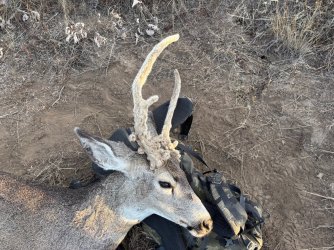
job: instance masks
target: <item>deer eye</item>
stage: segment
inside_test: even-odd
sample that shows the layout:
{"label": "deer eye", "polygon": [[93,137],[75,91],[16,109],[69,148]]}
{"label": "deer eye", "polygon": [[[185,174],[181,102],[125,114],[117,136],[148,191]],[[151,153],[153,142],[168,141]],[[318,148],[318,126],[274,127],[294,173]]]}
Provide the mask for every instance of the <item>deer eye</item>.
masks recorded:
{"label": "deer eye", "polygon": [[172,187],[171,183],[163,181],[159,181],[160,186],[163,188],[168,189],[172,188]]}

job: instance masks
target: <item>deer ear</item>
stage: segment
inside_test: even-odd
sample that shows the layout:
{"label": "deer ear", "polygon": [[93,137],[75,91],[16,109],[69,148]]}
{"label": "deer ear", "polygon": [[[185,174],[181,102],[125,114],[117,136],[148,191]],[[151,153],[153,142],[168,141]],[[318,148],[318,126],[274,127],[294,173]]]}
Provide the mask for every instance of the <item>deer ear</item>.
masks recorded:
{"label": "deer ear", "polygon": [[112,170],[119,171],[124,173],[127,172],[127,165],[125,161],[119,157],[115,155],[112,146],[106,141],[101,138],[90,135],[79,128],[75,128],[74,131],[78,137],[82,146],[93,162],[105,171]]}

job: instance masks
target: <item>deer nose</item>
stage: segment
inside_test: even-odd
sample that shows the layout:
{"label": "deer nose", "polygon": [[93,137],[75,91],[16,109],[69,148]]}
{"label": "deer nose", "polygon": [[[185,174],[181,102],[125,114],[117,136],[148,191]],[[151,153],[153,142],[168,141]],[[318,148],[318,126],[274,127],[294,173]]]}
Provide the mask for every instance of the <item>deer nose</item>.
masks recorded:
{"label": "deer nose", "polygon": [[209,232],[211,231],[213,226],[213,222],[212,219],[207,219],[203,221],[202,221],[198,227],[200,232],[201,230],[204,233]]}
{"label": "deer nose", "polygon": [[204,220],[199,224],[195,227],[192,227],[188,226],[187,228],[191,233],[191,231],[195,233],[194,236],[198,237],[202,237],[208,234],[212,229],[213,225],[213,221],[211,219],[208,219]]}

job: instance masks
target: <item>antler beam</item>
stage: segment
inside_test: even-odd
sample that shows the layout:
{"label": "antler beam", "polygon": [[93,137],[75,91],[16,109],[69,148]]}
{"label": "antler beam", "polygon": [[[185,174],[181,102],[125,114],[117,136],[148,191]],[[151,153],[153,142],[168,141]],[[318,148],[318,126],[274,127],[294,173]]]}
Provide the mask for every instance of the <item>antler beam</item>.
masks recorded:
{"label": "antler beam", "polygon": [[159,97],[155,95],[150,97],[146,100],[142,98],[142,88],[146,82],[147,78],[150,73],[155,62],[158,57],[167,46],[179,39],[179,35],[177,34],[168,37],[164,39],[153,48],[146,58],[135,78],[132,86],[132,90],[134,105],[134,134],[131,135],[130,139],[137,141],[139,146],[138,153],[146,153],[147,157],[150,162],[152,168],[159,167],[165,163],[168,159],[172,158],[178,161],[180,156],[178,152],[175,148],[177,145],[177,140],[172,144],[169,134],[172,125],[171,124],[172,119],[179,95],[181,87],[181,80],[177,70],[174,71],[175,77],[175,85],[165,121],[161,135],[157,135],[148,129],[148,123],[149,107],[159,99]]}

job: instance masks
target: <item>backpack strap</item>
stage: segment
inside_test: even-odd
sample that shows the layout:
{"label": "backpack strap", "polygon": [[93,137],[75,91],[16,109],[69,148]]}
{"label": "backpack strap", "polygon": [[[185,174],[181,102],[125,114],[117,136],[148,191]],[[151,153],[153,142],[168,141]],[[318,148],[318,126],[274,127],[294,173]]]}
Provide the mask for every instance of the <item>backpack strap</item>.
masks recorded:
{"label": "backpack strap", "polygon": [[219,209],[219,211],[227,221],[235,235],[237,235],[244,230],[246,222],[248,217],[244,207],[240,203],[234,195],[225,179],[221,173],[217,172],[207,177],[207,182],[208,180],[211,193],[214,203]]}
{"label": "backpack strap", "polygon": [[187,146],[181,143],[178,143],[178,145],[176,149],[180,151],[184,152],[191,156],[195,158],[208,168],[211,172],[211,168],[208,165],[203,158],[203,156],[199,153],[195,151],[189,146]]}
{"label": "backpack strap", "polygon": [[[245,229],[246,222],[248,217],[245,206],[245,202],[240,190],[240,189],[235,186],[228,184],[226,180],[222,174],[216,170],[212,170],[205,161],[202,156],[202,155],[195,151],[190,147],[180,143],[178,146],[178,149],[190,155],[198,160],[208,168],[211,170],[203,173],[205,174],[210,173],[205,179],[208,184],[208,188],[210,193],[212,197],[212,203],[219,209],[217,209],[225,219],[224,227],[227,223],[230,229],[231,230],[225,230],[220,231],[221,235],[226,236],[227,233],[233,236],[237,235]],[[239,196],[239,201],[235,195],[236,192]]]}

